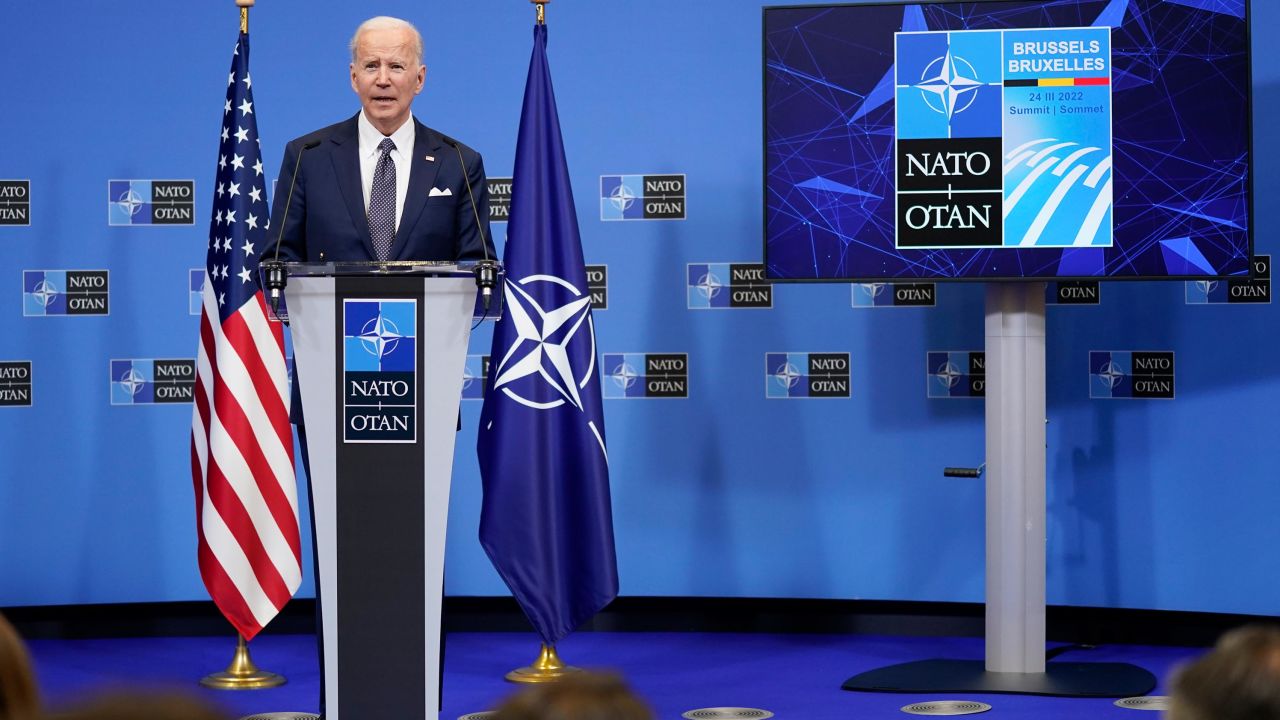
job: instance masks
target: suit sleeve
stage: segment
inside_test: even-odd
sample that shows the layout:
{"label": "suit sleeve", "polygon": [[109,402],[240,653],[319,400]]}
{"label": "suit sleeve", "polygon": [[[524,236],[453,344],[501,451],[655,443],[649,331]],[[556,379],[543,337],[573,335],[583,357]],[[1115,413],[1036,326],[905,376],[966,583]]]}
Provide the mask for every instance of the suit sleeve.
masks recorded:
{"label": "suit sleeve", "polygon": [[[455,221],[458,232],[456,259],[460,261],[475,261],[485,259],[487,250],[487,257],[496,261],[497,257],[492,241],[489,224],[489,201],[486,176],[481,155],[468,149],[470,157],[467,164],[468,175],[466,179],[476,203],[474,211],[469,197],[459,197],[456,206],[456,216]],[[479,214],[479,226],[476,218]]]}
{"label": "suit sleeve", "polygon": [[[306,191],[305,174],[300,166],[292,192],[292,201],[289,200],[291,183],[300,150],[298,140],[287,144],[277,179],[268,236],[270,242],[267,257],[274,255],[276,237],[280,238],[279,258],[283,261],[306,261]],[[287,204],[288,216],[283,216]]]}

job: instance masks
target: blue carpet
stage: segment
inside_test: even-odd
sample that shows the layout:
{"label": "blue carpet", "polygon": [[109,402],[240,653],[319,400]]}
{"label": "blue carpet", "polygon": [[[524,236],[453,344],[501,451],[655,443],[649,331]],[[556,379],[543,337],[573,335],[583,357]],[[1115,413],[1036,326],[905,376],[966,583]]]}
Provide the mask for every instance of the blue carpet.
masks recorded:
{"label": "blue carpet", "polygon": [[[682,712],[699,707],[742,706],[769,709],[781,720],[851,720],[910,717],[899,712],[901,705],[948,696],[847,692],[839,686],[849,675],[895,663],[936,657],[981,659],[983,639],[813,635],[581,632],[563,641],[558,650],[570,665],[620,671],[664,720],[677,720]],[[46,703],[55,708],[102,689],[137,688],[182,689],[214,700],[234,716],[276,711],[317,711],[318,673],[312,636],[261,636],[249,647],[257,666],[286,675],[289,683],[277,689],[249,691],[211,691],[196,685],[201,676],[224,668],[235,649],[232,638],[161,638],[93,640],[34,640],[29,643]],[[457,633],[448,637],[442,719],[451,720],[467,713],[491,708],[515,688],[501,679],[506,672],[534,660],[538,643],[532,634],[496,633]],[[1115,708],[1110,699],[1080,699],[1003,695],[950,696],[983,701],[995,707],[982,718],[1101,719],[1157,720],[1156,713]],[[1066,661],[1131,662],[1152,671],[1162,681],[1176,664],[1201,652],[1185,648],[1113,646],[1072,651],[1059,656]]]}

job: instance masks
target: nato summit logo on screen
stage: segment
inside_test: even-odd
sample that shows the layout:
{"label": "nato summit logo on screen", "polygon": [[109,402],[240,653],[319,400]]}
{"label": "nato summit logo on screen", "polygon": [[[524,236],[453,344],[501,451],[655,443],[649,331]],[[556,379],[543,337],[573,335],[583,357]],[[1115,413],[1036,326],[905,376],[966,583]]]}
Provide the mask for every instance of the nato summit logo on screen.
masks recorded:
{"label": "nato summit logo on screen", "polygon": [[608,221],[633,220],[683,220],[686,216],[686,176],[682,174],[663,175],[600,175],[600,196],[601,220]]}
{"label": "nato summit logo on screen", "polygon": [[110,382],[110,399],[112,405],[141,405],[187,403],[193,402],[195,380],[195,360],[187,359],[112,359],[109,366]]}
{"label": "nato summit logo on screen", "polygon": [[343,303],[343,377],[344,443],[413,443],[416,439],[417,395],[417,349],[416,344],[417,300],[346,299]]}
{"label": "nato summit logo on screen", "polygon": [[30,225],[30,180],[0,180],[0,225],[12,225],[23,226]]}
{"label": "nato summit logo on screen", "polygon": [[609,399],[679,398],[688,398],[688,355],[681,353],[605,353],[602,357],[603,376],[601,381],[603,397]]}
{"label": "nato summit logo on screen", "polygon": [[29,317],[48,316],[109,315],[109,291],[108,270],[23,270],[23,315]]}
{"label": "nato summit logo on screen", "polygon": [[920,249],[1022,247],[1108,247],[1112,246],[1110,27],[914,32],[895,34],[896,192],[896,247]]}
{"label": "nato summit logo on screen", "polygon": [[850,398],[850,353],[824,353],[788,352],[784,353],[766,353],[765,360],[766,388],[765,397],[771,399],[818,398]]}
{"label": "nato summit logo on screen", "polygon": [[32,361],[0,361],[0,407],[28,407],[32,405]]}
{"label": "nato summit logo on screen", "polygon": [[1090,390],[1089,397],[1093,399],[1173,399],[1175,395],[1175,378],[1174,353],[1170,351],[1091,351],[1089,355]]}
{"label": "nato summit logo on screen", "polygon": [[108,190],[109,226],[158,225],[194,225],[194,180],[110,180]]}
{"label": "nato summit logo on screen", "polygon": [[766,279],[764,265],[759,263],[692,263],[687,266],[687,305],[689,309],[769,308],[773,306],[772,283]]}

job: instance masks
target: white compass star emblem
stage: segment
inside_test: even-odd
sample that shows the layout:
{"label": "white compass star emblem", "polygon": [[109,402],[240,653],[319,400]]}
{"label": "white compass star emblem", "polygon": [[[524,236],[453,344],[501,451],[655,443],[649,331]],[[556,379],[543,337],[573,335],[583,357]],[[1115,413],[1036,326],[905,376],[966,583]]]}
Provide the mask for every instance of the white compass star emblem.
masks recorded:
{"label": "white compass star emblem", "polygon": [[798,369],[788,361],[774,373],[775,379],[786,388],[790,388],[794,387],[802,376]]}
{"label": "white compass star emblem", "polygon": [[936,373],[936,377],[948,388],[954,387],[959,381],[962,375],[958,368],[952,363],[948,361],[941,366]]}
{"label": "white compass star emblem", "polygon": [[621,184],[611,193],[610,200],[616,209],[623,211],[631,207],[636,196],[623,184]]}
{"label": "white compass star emblem", "polygon": [[380,314],[366,323],[358,336],[365,350],[380,359],[394,350],[402,336],[394,323]]}
{"label": "white compass star emblem", "polygon": [[961,57],[953,55],[949,49],[945,56],[936,59],[928,65],[922,74],[921,81],[914,86],[921,91],[930,108],[946,116],[950,120],[954,115],[967,109],[975,99],[978,89],[984,84],[977,77],[977,73],[971,64]]}
{"label": "white compass star emblem", "polygon": [[[594,331],[590,324],[590,297],[563,279],[548,275],[533,275],[516,282],[506,281],[504,294],[507,316],[514,326],[518,336],[498,365],[493,386],[524,405],[538,409],[550,409],[568,403],[581,410],[582,402],[578,390],[586,385],[594,366]],[[576,298],[558,307],[545,309],[522,286],[535,281],[553,282],[569,290]],[[516,380],[536,375],[560,395],[560,399],[544,403],[521,397],[508,386]],[[567,347],[585,326],[591,342],[590,365],[580,379],[576,378]]]}
{"label": "white compass star emblem", "polygon": [[707,273],[700,278],[695,285],[703,296],[705,298],[709,300],[715,297],[723,286],[722,282],[718,277],[711,273]]}
{"label": "white compass star emblem", "polygon": [[121,385],[128,391],[130,395],[136,395],[145,383],[145,381],[141,374],[135,369],[131,367],[120,379]]}
{"label": "white compass star emblem", "polygon": [[1110,388],[1114,388],[1124,379],[1124,374],[1114,362],[1107,362],[1100,371],[1099,376],[1106,385]]}
{"label": "white compass star emblem", "polygon": [[41,280],[35,287],[32,294],[41,305],[46,307],[51,303],[58,293],[56,287],[47,280]]}

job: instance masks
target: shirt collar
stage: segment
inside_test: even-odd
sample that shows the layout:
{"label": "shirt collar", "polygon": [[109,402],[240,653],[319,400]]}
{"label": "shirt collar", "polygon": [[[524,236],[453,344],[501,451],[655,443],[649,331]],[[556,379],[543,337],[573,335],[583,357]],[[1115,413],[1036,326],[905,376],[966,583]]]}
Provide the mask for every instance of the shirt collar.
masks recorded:
{"label": "shirt collar", "polygon": [[[360,111],[357,122],[358,126],[359,147],[362,155],[370,155],[376,153],[379,145],[385,136],[367,119],[363,110]],[[412,114],[402,125],[389,136],[396,145],[396,149],[406,157],[411,156],[415,135],[414,120]]]}

